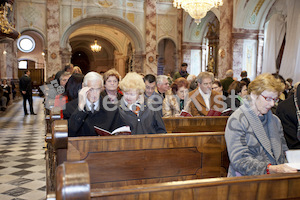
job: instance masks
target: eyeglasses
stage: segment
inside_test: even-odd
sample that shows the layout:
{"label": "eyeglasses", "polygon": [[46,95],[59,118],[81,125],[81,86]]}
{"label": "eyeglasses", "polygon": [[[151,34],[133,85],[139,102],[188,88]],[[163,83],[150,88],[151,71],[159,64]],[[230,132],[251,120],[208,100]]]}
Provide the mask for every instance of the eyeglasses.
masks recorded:
{"label": "eyeglasses", "polygon": [[278,103],[279,99],[280,98],[275,98],[267,97],[261,94],[261,95],[266,101],[271,102],[273,99],[274,103]]}

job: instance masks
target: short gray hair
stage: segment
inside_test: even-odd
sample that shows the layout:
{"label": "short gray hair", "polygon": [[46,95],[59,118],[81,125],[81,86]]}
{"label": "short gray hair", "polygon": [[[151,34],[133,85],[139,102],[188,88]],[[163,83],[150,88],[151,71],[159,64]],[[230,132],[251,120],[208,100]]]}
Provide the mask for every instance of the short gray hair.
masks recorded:
{"label": "short gray hair", "polygon": [[196,75],[191,74],[187,77],[187,81],[191,82],[195,80],[197,78]]}
{"label": "short gray hair", "polygon": [[225,74],[226,77],[233,77],[233,70],[231,69],[229,70],[227,70]]}
{"label": "short gray hair", "polygon": [[164,75],[158,75],[156,80],[157,84],[161,84],[163,80],[168,80],[168,76]]}
{"label": "short gray hair", "polygon": [[197,82],[201,84],[203,79],[208,78],[209,78],[213,81],[214,81],[214,77],[213,73],[209,72],[200,72],[200,73],[197,77],[197,79],[196,77]]}
{"label": "short gray hair", "polygon": [[88,85],[88,81],[99,81],[99,79],[101,83],[101,87],[103,87],[103,78],[99,73],[95,72],[91,72],[87,73],[84,77],[83,82],[83,86],[87,86]]}

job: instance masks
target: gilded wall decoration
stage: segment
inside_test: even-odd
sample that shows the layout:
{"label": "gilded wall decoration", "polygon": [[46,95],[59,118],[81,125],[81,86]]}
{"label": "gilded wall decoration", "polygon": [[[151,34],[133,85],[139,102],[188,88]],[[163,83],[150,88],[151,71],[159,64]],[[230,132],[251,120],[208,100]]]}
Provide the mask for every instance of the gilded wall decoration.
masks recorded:
{"label": "gilded wall decoration", "polygon": [[96,4],[100,6],[101,7],[108,8],[113,6],[114,5],[114,1],[112,0],[94,0]]}
{"label": "gilded wall decoration", "polygon": [[266,0],[259,0],[254,9],[249,20],[250,24],[255,24],[256,20],[256,18],[261,8],[265,1]]}
{"label": "gilded wall decoration", "polygon": [[75,18],[82,15],[82,9],[80,8],[73,8],[73,18]]}
{"label": "gilded wall decoration", "polygon": [[134,13],[127,13],[127,18],[130,22],[134,23],[134,18],[135,20],[134,15],[135,17]]}

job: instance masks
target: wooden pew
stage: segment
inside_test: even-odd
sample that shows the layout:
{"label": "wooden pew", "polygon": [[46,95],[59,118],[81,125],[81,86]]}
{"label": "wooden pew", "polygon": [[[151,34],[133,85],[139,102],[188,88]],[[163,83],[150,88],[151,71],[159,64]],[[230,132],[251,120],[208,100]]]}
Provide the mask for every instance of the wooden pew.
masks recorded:
{"label": "wooden pew", "polygon": [[[210,117],[177,117],[163,118],[164,122],[165,122],[168,133],[183,133],[187,132],[224,131],[228,117],[224,116],[212,116]],[[57,143],[61,139],[56,139],[57,142],[52,142],[52,129],[50,125],[54,120],[60,119],[60,112],[52,109],[49,113],[49,119],[47,122],[47,127],[48,133],[46,136],[47,147],[46,156],[47,175],[46,178],[47,186],[47,193],[53,192],[55,189],[55,183],[50,180],[55,180],[55,170],[58,164],[60,164],[65,160],[64,156],[60,156],[65,154],[67,152],[60,147],[58,148],[53,148],[54,143],[55,143],[57,147]],[[222,158],[224,163],[228,163],[227,153],[223,153],[223,157]],[[68,123],[65,121],[59,125],[61,130],[61,124]],[[59,151],[60,153],[58,154],[54,151]],[[64,148],[66,149],[66,144]]]}
{"label": "wooden pew", "polygon": [[236,199],[256,199],[260,200],[273,199],[300,199],[300,192],[299,188],[300,180],[300,173],[288,174],[274,174],[255,176],[234,177],[228,178],[213,178],[159,183],[106,188],[91,188],[90,183],[90,176],[88,164],[84,162],[78,163],[65,163],[57,168],[57,185],[56,200],[65,199],[65,200],[74,199],[79,199],[83,200],[87,199],[104,200],[194,200],[219,199],[223,200]]}
{"label": "wooden pew", "polygon": [[56,160],[55,164],[61,164],[65,161],[85,161],[89,164],[89,168],[91,176],[91,184],[92,188],[119,186],[152,183],[201,178],[227,176],[228,160],[224,136],[224,132],[183,133],[175,134],[157,134],[116,136],[86,137],[67,137],[66,125],[66,121],[62,120],[54,121],[52,144],[56,153]]}
{"label": "wooden pew", "polygon": [[49,138],[49,133],[51,137],[52,130],[51,127],[52,126],[52,122],[56,120],[60,120],[61,119],[60,112],[60,108],[52,107],[54,108],[49,109],[45,108],[45,127],[46,125],[45,129],[46,131],[45,135],[47,136],[47,133]]}
{"label": "wooden pew", "polygon": [[55,191],[55,185],[53,180],[55,180],[55,175],[56,165],[56,153],[53,147],[52,138],[52,125],[53,121],[57,120],[61,120],[60,112],[59,108],[54,107],[50,109],[45,108],[45,130],[46,130],[45,134],[46,150],[45,154],[46,162],[46,189],[47,187],[46,193],[48,194]]}
{"label": "wooden pew", "polygon": [[171,117],[163,118],[164,124],[165,122],[166,129],[168,133],[174,133],[195,132],[214,132],[225,131],[226,124],[228,119],[228,116],[204,116],[200,117]]}

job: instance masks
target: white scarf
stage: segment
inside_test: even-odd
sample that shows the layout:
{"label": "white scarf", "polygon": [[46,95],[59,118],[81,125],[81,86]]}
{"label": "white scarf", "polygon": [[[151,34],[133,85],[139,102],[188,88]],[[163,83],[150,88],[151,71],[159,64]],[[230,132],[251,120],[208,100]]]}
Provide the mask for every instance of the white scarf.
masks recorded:
{"label": "white scarf", "polygon": [[202,91],[200,87],[199,86],[199,91],[204,100],[204,101],[206,105],[206,107],[209,111],[210,107],[210,102],[211,90],[210,92],[206,94]]}

